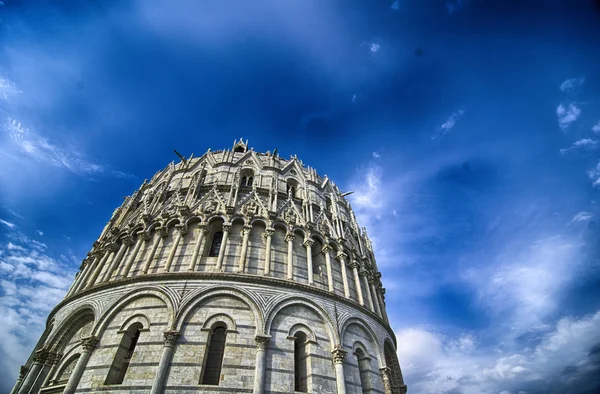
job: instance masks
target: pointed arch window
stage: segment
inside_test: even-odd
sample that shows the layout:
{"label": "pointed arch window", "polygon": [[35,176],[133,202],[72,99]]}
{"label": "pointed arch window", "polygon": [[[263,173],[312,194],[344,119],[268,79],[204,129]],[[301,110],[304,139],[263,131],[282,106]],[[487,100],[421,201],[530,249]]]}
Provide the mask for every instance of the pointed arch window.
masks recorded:
{"label": "pointed arch window", "polygon": [[308,392],[307,372],[308,368],[307,351],[307,335],[299,330],[295,335],[294,346],[294,386],[296,392]]}
{"label": "pointed arch window", "polygon": [[220,254],[219,253],[221,247],[223,236],[223,231],[219,231],[214,234],[209,252],[209,257],[216,257]]}
{"label": "pointed arch window", "polygon": [[143,328],[141,323],[135,323],[130,326],[128,330],[124,333],[106,379],[105,384],[109,385],[114,384],[122,384],[140,336],[140,330]]}
{"label": "pointed arch window", "polygon": [[211,331],[209,335],[208,345],[206,350],[205,359],[202,377],[200,383],[207,385],[217,385],[219,384],[223,360],[226,340],[227,326],[223,323],[218,323]]}

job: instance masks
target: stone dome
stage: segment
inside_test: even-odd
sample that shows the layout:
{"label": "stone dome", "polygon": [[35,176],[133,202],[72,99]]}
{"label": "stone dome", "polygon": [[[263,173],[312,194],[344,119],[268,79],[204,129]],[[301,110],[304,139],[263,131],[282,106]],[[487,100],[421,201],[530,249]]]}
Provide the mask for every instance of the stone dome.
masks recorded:
{"label": "stone dome", "polygon": [[210,151],[197,158],[184,158],[154,175],[116,209],[86,258],[64,300],[53,309],[48,318],[47,327],[21,373],[12,393],[271,393],[406,393],[396,353],[395,337],[387,319],[384,294],[371,243],[364,228],[360,228],[345,195],[327,176],[321,176],[294,156],[285,161],[275,153],[257,153],[240,139],[230,150]]}

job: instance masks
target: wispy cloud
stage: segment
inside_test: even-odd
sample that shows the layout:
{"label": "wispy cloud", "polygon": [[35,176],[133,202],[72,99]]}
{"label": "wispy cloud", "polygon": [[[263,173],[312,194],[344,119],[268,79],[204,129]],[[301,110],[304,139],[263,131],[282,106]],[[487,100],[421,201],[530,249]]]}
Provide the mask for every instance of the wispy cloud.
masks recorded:
{"label": "wispy cloud", "polygon": [[455,112],[443,123],[439,127],[433,134],[431,137],[432,140],[434,140],[442,137],[454,128],[458,119],[464,115],[465,111],[461,109]]}
{"label": "wispy cloud", "polygon": [[576,213],[571,221],[571,223],[578,222],[587,221],[593,217],[593,215],[589,212],[584,211]]}
{"label": "wispy cloud", "polygon": [[0,76],[0,99],[6,100],[10,98],[18,95],[23,92],[11,81]]}
{"label": "wispy cloud", "polygon": [[596,167],[588,171],[588,176],[592,181],[593,186],[596,187],[600,187],[600,161],[599,161],[596,166]]}
{"label": "wispy cloud", "polygon": [[564,155],[570,152],[577,151],[591,151],[597,149],[599,144],[599,141],[588,138],[584,138],[573,143],[572,147],[560,149],[560,154]]}
{"label": "wispy cloud", "polygon": [[574,103],[570,103],[565,106],[564,104],[560,104],[557,108],[556,113],[558,118],[558,122],[560,127],[563,131],[567,130],[571,124],[577,120],[581,114],[581,109]]}
{"label": "wispy cloud", "polygon": [[592,127],[592,131],[596,134],[600,134],[600,121],[597,122],[599,123],[597,123]]}
{"label": "wispy cloud", "polygon": [[373,158],[378,159],[382,156],[381,155],[379,152],[372,152],[372,154]]}
{"label": "wispy cloud", "polygon": [[17,226],[13,223],[2,219],[0,219],[0,223],[1,223],[8,227],[12,229],[16,227]]}
{"label": "wispy cloud", "polygon": [[576,93],[578,92],[585,81],[585,77],[578,77],[576,78],[571,78],[566,80],[560,85],[560,89],[563,93],[572,94]]}

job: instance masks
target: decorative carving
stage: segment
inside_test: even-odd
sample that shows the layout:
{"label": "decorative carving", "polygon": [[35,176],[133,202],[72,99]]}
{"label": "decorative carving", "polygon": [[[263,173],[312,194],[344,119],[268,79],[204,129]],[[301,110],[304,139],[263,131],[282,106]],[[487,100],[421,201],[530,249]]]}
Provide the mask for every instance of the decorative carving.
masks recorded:
{"label": "decorative carving", "polygon": [[187,234],[188,232],[187,226],[183,224],[179,224],[175,226],[176,231],[177,231],[183,236]]}
{"label": "decorative carving", "polygon": [[330,245],[326,244],[325,244],[322,249],[322,252],[325,254],[329,254],[332,250],[333,252],[333,248]]}
{"label": "decorative carving", "polygon": [[122,243],[128,246],[130,246],[134,244],[134,240],[132,236],[127,236],[122,238]]}
{"label": "decorative carving", "polygon": [[271,338],[271,336],[263,335],[257,335],[255,338],[257,349],[258,350],[266,351],[268,344],[268,343]]}
{"label": "decorative carving", "polygon": [[147,233],[143,231],[142,231],[138,233],[137,232],[138,239],[141,241],[146,241],[151,239],[150,235]]}
{"label": "decorative carving", "polygon": [[20,368],[19,377],[21,380],[25,377],[29,369],[26,365],[22,365]]}
{"label": "decorative carving", "polygon": [[169,234],[168,229],[166,226],[161,226],[157,228],[156,231],[158,231],[161,238],[165,238],[168,237]]}
{"label": "decorative carving", "polygon": [[164,342],[165,346],[173,346],[176,344],[177,340],[180,335],[179,332],[175,331],[165,331],[164,333],[163,331],[164,339],[165,337]]}
{"label": "decorative carving", "polygon": [[250,234],[251,230],[252,230],[252,226],[250,225],[244,225],[243,228],[243,233],[244,235],[249,234]]}
{"label": "decorative carving", "polygon": [[343,363],[345,358],[347,354],[347,351],[343,350],[341,347],[337,347],[331,352],[332,354],[333,361],[336,365],[337,364]]}
{"label": "decorative carving", "polygon": [[98,337],[92,336],[88,336],[90,337],[82,338],[81,341],[81,346],[82,344],[83,351],[87,351],[90,352],[95,348],[99,341]]}
{"label": "decorative carving", "polygon": [[264,237],[270,237],[274,235],[275,231],[275,229],[271,228],[266,228],[264,233],[263,234]]}
{"label": "decorative carving", "polygon": [[314,240],[310,238],[308,238],[304,240],[303,244],[305,247],[312,246],[314,244]]}
{"label": "decorative carving", "polygon": [[222,226],[224,232],[230,232],[232,227],[232,224],[230,223],[224,223]]}
{"label": "decorative carving", "polygon": [[36,363],[41,364],[45,364],[47,360],[50,355],[50,352],[46,349],[41,349],[37,351],[36,351],[33,358],[33,362]]}
{"label": "decorative carving", "polygon": [[114,243],[110,243],[107,247],[108,252],[116,252],[120,249],[119,248],[118,244]]}
{"label": "decorative carving", "polygon": [[290,232],[289,232],[287,233],[286,233],[285,237],[285,241],[288,242],[293,241],[295,237],[295,234]]}

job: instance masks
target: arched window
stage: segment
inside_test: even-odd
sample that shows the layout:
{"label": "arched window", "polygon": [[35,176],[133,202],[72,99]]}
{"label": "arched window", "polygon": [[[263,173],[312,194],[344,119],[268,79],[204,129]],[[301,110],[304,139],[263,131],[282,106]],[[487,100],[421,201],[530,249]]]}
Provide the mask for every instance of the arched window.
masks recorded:
{"label": "arched window", "polygon": [[223,236],[223,232],[219,231],[214,234],[209,252],[209,257],[216,257],[220,254],[219,253],[221,247]]}
{"label": "arched window", "polygon": [[367,394],[371,392],[370,369],[370,359],[360,347],[357,347],[354,353],[357,359],[359,369],[359,373],[362,391],[362,392]]}
{"label": "arched window", "polygon": [[296,392],[308,392],[307,377],[307,349],[306,351],[307,343],[307,335],[300,331],[295,333],[294,348],[294,384]]}
{"label": "arched window", "polygon": [[58,384],[66,383],[69,379],[75,367],[80,355],[78,354],[74,356],[67,362],[66,362],[62,369],[56,376],[57,376],[56,380]]}
{"label": "arched window", "polygon": [[291,179],[291,178],[287,180],[287,188],[286,190],[289,197],[296,198],[296,193],[298,189],[298,183],[295,179]]}
{"label": "arched window", "polygon": [[209,335],[208,343],[206,352],[203,372],[201,380],[201,384],[210,385],[218,385],[220,380],[221,370],[224,353],[227,327],[223,324],[219,324],[212,329]]}
{"label": "arched window", "polygon": [[140,330],[142,327],[142,323],[133,323],[123,335],[121,342],[117,350],[115,357],[111,366],[105,382],[106,385],[115,384],[122,384],[123,381],[140,336]]}
{"label": "arched window", "polygon": [[253,184],[253,178],[254,177],[250,176],[247,178],[247,182],[245,186],[251,187]]}
{"label": "arched window", "polygon": [[386,365],[390,370],[390,380],[392,392],[398,392],[404,387],[404,383],[400,367],[396,353],[393,347],[390,342],[386,340],[384,347],[384,354]]}

